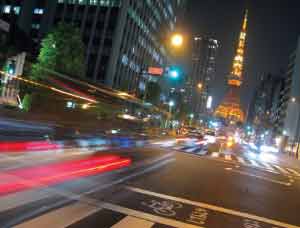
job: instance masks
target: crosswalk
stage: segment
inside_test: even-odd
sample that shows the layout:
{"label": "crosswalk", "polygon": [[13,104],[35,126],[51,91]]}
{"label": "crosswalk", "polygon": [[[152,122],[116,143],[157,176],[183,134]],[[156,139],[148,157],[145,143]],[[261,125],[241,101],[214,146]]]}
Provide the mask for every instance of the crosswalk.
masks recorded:
{"label": "crosswalk", "polygon": [[[175,226],[168,224],[168,219],[160,218],[164,223],[160,223],[154,220],[161,220],[153,218],[153,220],[149,219],[141,218],[135,215],[131,215],[130,211],[128,214],[115,210],[111,210],[104,207],[92,205],[80,202],[78,202],[49,212],[45,214],[41,215],[29,220],[15,226],[15,228],[24,228],[41,227],[45,226],[54,228],[59,227],[75,228],[88,227],[115,228],[171,228],[182,227],[175,224]],[[187,224],[187,227],[194,228],[194,226]]]}
{"label": "crosswalk", "polygon": [[251,158],[241,155],[232,154],[224,152],[213,152],[209,153],[206,148],[202,145],[194,145],[190,146],[180,145],[176,145],[178,146],[170,147],[172,149],[188,153],[191,153],[196,155],[205,156],[213,159],[217,159],[222,161],[236,163],[247,166],[250,166],[258,169],[262,169],[268,171],[278,173],[289,176],[299,177],[300,179],[300,170],[296,170],[291,168],[283,167],[276,164],[271,163],[252,158]]}

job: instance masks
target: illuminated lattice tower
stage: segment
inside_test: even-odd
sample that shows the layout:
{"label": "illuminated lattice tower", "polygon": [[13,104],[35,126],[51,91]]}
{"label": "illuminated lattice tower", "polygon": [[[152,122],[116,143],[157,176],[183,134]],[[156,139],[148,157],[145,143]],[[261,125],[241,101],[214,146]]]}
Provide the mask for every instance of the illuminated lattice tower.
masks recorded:
{"label": "illuminated lattice tower", "polygon": [[244,58],[246,38],[247,25],[248,15],[248,11],[246,10],[243,22],[242,29],[240,33],[238,45],[235,57],[234,57],[232,69],[231,73],[228,78],[229,91],[224,98],[222,102],[215,111],[215,116],[224,118],[230,121],[239,122],[244,122],[245,116],[240,104],[240,87],[242,83],[242,77],[244,62]]}

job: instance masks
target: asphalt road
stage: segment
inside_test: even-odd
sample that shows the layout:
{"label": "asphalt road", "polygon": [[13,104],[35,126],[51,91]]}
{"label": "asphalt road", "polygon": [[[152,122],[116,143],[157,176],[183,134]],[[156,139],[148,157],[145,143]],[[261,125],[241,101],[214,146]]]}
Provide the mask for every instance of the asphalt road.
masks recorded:
{"label": "asphalt road", "polygon": [[[279,169],[287,170],[284,164],[270,164],[264,168],[257,166],[249,160],[249,164],[245,162],[247,158],[241,155],[241,151],[232,151],[232,153],[214,156],[203,153],[184,152],[172,147],[162,149],[157,146],[135,149],[130,148],[114,151],[68,151],[45,156],[55,160],[47,161],[41,158],[36,162],[27,160],[23,158],[2,156],[0,162],[0,174],[11,170],[6,163],[18,165],[22,168],[34,167],[40,164],[45,165],[60,161],[69,161],[94,156],[109,154],[115,154],[132,159],[131,166],[113,171],[80,178],[53,185],[40,186],[0,196],[0,227],[85,227],[142,228],[146,227],[163,228],[171,227],[190,228],[200,227],[211,228],[291,228],[300,227],[300,219],[299,215],[300,203],[299,193],[300,187],[300,178],[294,173],[286,173]],[[29,155],[28,160],[34,155]]]}

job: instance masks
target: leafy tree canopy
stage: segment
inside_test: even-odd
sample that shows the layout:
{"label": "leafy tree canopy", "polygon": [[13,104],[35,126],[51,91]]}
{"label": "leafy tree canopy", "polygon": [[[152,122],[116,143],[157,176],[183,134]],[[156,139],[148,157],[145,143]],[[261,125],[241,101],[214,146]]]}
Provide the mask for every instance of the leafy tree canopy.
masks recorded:
{"label": "leafy tree canopy", "polygon": [[85,72],[84,61],[84,52],[85,48],[83,43],[81,37],[79,29],[75,28],[72,25],[61,23],[42,40],[41,47],[37,63],[33,65],[32,70],[32,75],[34,79],[44,78],[46,74],[43,69],[47,69],[70,75],[76,77],[83,77]]}

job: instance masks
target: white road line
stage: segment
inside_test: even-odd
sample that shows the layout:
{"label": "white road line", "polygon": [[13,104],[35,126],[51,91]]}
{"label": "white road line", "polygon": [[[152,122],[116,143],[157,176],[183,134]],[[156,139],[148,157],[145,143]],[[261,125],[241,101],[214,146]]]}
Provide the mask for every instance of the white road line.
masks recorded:
{"label": "white road line", "polygon": [[236,211],[234,210],[221,207],[208,204],[189,200],[187,199],[176,197],[171,196],[142,189],[128,186],[127,189],[128,189],[135,192],[141,193],[147,195],[158,197],[183,203],[201,207],[204,208],[232,215],[240,217],[245,218],[251,219],[270,224],[287,228],[300,228],[300,227],[275,220],[266,218],[251,214],[243,212]]}
{"label": "white road line", "polygon": [[176,146],[172,148],[175,150],[180,150],[184,148],[186,146]]}
{"label": "white road line", "polygon": [[258,167],[262,167],[254,160],[251,159],[249,160],[252,165]]}
{"label": "white road line", "polygon": [[272,179],[262,176],[257,175],[250,173],[242,171],[230,169],[230,171],[238,173],[244,175],[257,178],[260,179],[274,183],[286,186],[290,186],[292,185],[291,182],[287,182],[279,181]]}
{"label": "white road line", "polygon": [[272,165],[281,172],[287,175],[290,175],[290,173],[286,170],[285,169],[280,167],[281,166],[276,165]]}
{"label": "white road line", "polygon": [[76,222],[81,220],[86,217],[102,209],[100,208],[83,203],[79,202],[69,206],[61,208],[43,215],[15,226],[15,228],[22,228],[43,227],[66,227]]}
{"label": "white road line", "polygon": [[112,228],[145,228],[151,228],[155,223],[146,220],[140,219],[135,217],[127,216],[119,222],[111,227]]}
{"label": "white road line", "polygon": [[0,198],[0,213],[4,211],[28,204],[32,202],[36,201],[49,197],[53,196],[54,194],[47,191],[39,190],[41,191],[33,190],[28,190],[30,191],[19,192],[14,194],[10,194],[6,196],[4,196]]}
{"label": "white road line", "polygon": [[189,148],[184,151],[189,152],[193,152],[197,150],[198,149],[200,148],[198,147],[191,147],[193,148]]}
{"label": "white road line", "polygon": [[217,152],[213,152],[211,155],[211,157],[217,158],[218,156],[219,158],[219,153]]}
{"label": "white road line", "polygon": [[246,164],[246,161],[241,157],[237,156],[238,163],[239,162],[243,164]]}
{"label": "white road line", "polygon": [[263,166],[267,168],[268,170],[275,171],[273,167],[268,163],[264,162],[260,162]]}
{"label": "white road line", "polygon": [[295,175],[300,177],[300,173],[295,170],[290,168],[286,168],[288,171]]}
{"label": "white road line", "polygon": [[225,160],[231,161],[232,159],[231,155],[227,154],[225,154]]}
{"label": "white road line", "polygon": [[201,149],[197,151],[196,154],[200,155],[204,155],[208,152],[206,150],[202,149]]}
{"label": "white road line", "polygon": [[[189,224],[172,219],[162,217],[147,213],[131,209],[117,205],[103,202],[102,204],[101,202],[101,207],[107,209],[134,217],[139,217],[139,218],[158,223],[170,226],[177,228],[204,228],[197,225],[197,226],[190,224]],[[287,227],[290,228],[295,228],[293,227]],[[135,228],[135,225],[134,227],[131,228]]]}

